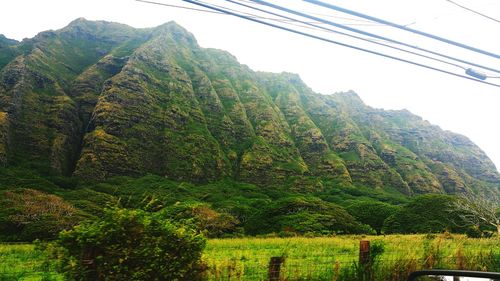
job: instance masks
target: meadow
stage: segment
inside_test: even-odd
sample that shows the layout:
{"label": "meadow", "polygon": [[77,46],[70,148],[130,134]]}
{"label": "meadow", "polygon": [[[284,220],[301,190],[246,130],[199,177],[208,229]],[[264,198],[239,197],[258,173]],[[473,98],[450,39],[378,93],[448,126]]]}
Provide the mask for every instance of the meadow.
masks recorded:
{"label": "meadow", "polygon": [[50,260],[44,252],[36,250],[34,244],[0,244],[0,281],[15,281],[19,280],[26,281],[46,281],[51,280],[55,281],[64,280],[63,275],[56,271],[56,265],[55,261]]}
{"label": "meadow", "polygon": [[283,280],[361,280],[359,275],[359,246],[360,240],[370,240],[373,250],[379,252],[372,266],[372,280],[404,280],[409,272],[419,269],[428,268],[464,269],[490,271],[500,271],[500,239],[496,238],[482,239],[471,239],[463,235],[445,234],[429,235],[398,235],[376,236],[343,236],[308,238],[303,237],[281,238],[251,238],[229,239],[212,239],[208,243],[204,253],[204,258],[208,265],[208,280],[266,280],[268,276],[268,265],[272,256],[284,256],[285,260],[281,276]]}
{"label": "meadow", "polygon": [[[370,280],[404,280],[408,272],[423,268],[438,268],[500,271],[500,238],[472,239],[461,235],[440,234],[436,235],[398,235],[376,236],[341,236],[310,238],[302,237],[278,238],[255,238],[209,239],[203,255],[207,267],[206,276],[208,280],[267,280],[270,257],[281,256],[286,257],[281,272],[281,280],[360,280],[358,258],[359,240],[370,240],[373,250],[379,253],[371,267]],[[56,272],[56,262],[50,260],[44,252],[36,250],[34,244],[2,244],[0,248],[0,280],[64,280],[63,275]]]}

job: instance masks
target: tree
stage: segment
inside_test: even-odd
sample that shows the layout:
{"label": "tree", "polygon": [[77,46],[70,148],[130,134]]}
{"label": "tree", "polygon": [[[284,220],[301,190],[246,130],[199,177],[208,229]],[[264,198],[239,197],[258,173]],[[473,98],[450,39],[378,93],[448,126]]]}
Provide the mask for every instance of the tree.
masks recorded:
{"label": "tree", "polygon": [[258,213],[250,219],[247,225],[252,225],[252,228],[248,227],[250,234],[259,234],[273,232],[293,232],[297,234],[313,233],[314,234],[339,233],[370,233],[374,231],[368,225],[364,225],[360,223],[341,206],[310,196],[294,196],[279,199],[264,208]]}
{"label": "tree", "polygon": [[395,213],[399,210],[399,207],[389,204],[377,201],[357,201],[347,207],[347,211],[353,216],[360,222],[366,224],[370,226],[380,234],[382,230],[383,225],[386,218]]}
{"label": "tree", "polygon": [[97,220],[83,223],[70,230],[61,232],[58,244],[63,249],[60,254],[63,267],[70,280],[159,280],[198,280],[202,270],[201,255],[205,244],[205,240],[202,235],[191,229],[176,225],[157,214],[144,211],[114,208],[105,210],[104,215]]}
{"label": "tree", "polygon": [[387,234],[392,233],[433,233],[442,232],[446,230],[454,232],[460,232],[464,231],[463,226],[453,223],[460,220],[457,212],[449,213],[450,206],[457,199],[452,196],[440,194],[426,194],[415,197],[396,212],[388,217],[384,222],[383,232]]}
{"label": "tree", "polygon": [[83,218],[81,213],[75,209],[72,205],[55,195],[47,194],[38,190],[24,189],[10,190],[4,191],[0,193],[0,239],[11,241],[32,241],[36,239],[55,239],[61,230],[69,229],[78,223]]}
{"label": "tree", "polygon": [[487,197],[481,194],[463,194],[458,196],[457,200],[453,201],[452,209],[457,212],[462,222],[477,227],[481,225],[487,225],[495,228],[498,236],[500,236],[500,198],[497,196],[491,195]]}

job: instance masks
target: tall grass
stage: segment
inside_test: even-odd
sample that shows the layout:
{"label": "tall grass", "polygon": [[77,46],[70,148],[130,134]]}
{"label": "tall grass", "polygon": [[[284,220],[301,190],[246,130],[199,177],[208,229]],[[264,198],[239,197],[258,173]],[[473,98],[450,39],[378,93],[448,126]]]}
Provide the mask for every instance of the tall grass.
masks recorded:
{"label": "tall grass", "polygon": [[50,260],[44,252],[37,250],[33,244],[0,244],[0,281],[12,281],[16,280],[29,281],[49,281],[64,280],[62,274],[56,272],[55,262]]}
{"label": "tall grass", "polygon": [[[427,268],[464,269],[490,271],[500,271],[500,242],[499,238],[483,239],[471,239],[461,235],[440,234],[442,235],[399,235],[377,236],[344,236],[313,238],[259,238],[215,239],[209,241],[204,254],[204,258],[209,268],[207,275],[209,280],[266,280],[268,264],[272,256],[285,256],[286,260],[282,270],[283,280],[405,280],[410,272],[419,269]],[[359,244],[360,239],[370,240],[374,244],[383,245],[384,250],[376,259],[370,267],[370,274],[366,275],[366,269],[358,264]]]}

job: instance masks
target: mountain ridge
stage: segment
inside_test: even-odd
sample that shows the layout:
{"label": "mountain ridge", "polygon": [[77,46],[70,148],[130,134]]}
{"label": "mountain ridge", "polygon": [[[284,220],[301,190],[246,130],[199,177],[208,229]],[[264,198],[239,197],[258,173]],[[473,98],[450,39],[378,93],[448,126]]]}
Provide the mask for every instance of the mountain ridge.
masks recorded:
{"label": "mountain ridge", "polygon": [[329,95],[321,95],[311,90],[297,74],[256,72],[238,62],[234,56],[222,50],[201,48],[192,34],[172,21],[155,28],[137,29],[117,23],[87,21],[81,17],[60,30],[42,32],[33,38],[10,44],[5,50],[0,45],[0,164],[4,166],[24,166],[47,173],[98,179],[122,175],[138,176],[151,173],[181,181],[208,182],[228,177],[241,181],[267,186],[283,185],[302,190],[325,188],[330,183],[397,191],[407,195],[425,193],[451,193],[484,190],[496,192],[500,186],[500,175],[485,153],[464,136],[442,130],[408,111],[387,111],[368,107],[354,91]]}

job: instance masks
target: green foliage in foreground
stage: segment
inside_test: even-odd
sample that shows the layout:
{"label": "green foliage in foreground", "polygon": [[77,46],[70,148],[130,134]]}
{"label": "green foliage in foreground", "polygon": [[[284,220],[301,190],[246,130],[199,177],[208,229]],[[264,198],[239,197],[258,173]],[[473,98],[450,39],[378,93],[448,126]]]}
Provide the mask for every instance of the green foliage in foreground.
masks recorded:
{"label": "green foliage in foreground", "polygon": [[157,215],[143,211],[122,209],[115,208],[106,210],[103,217],[95,221],[82,224],[69,231],[62,231],[58,243],[63,249],[60,257],[64,270],[70,279],[77,280],[197,280],[202,267],[200,259],[205,243],[204,238],[192,230],[175,225]]}

